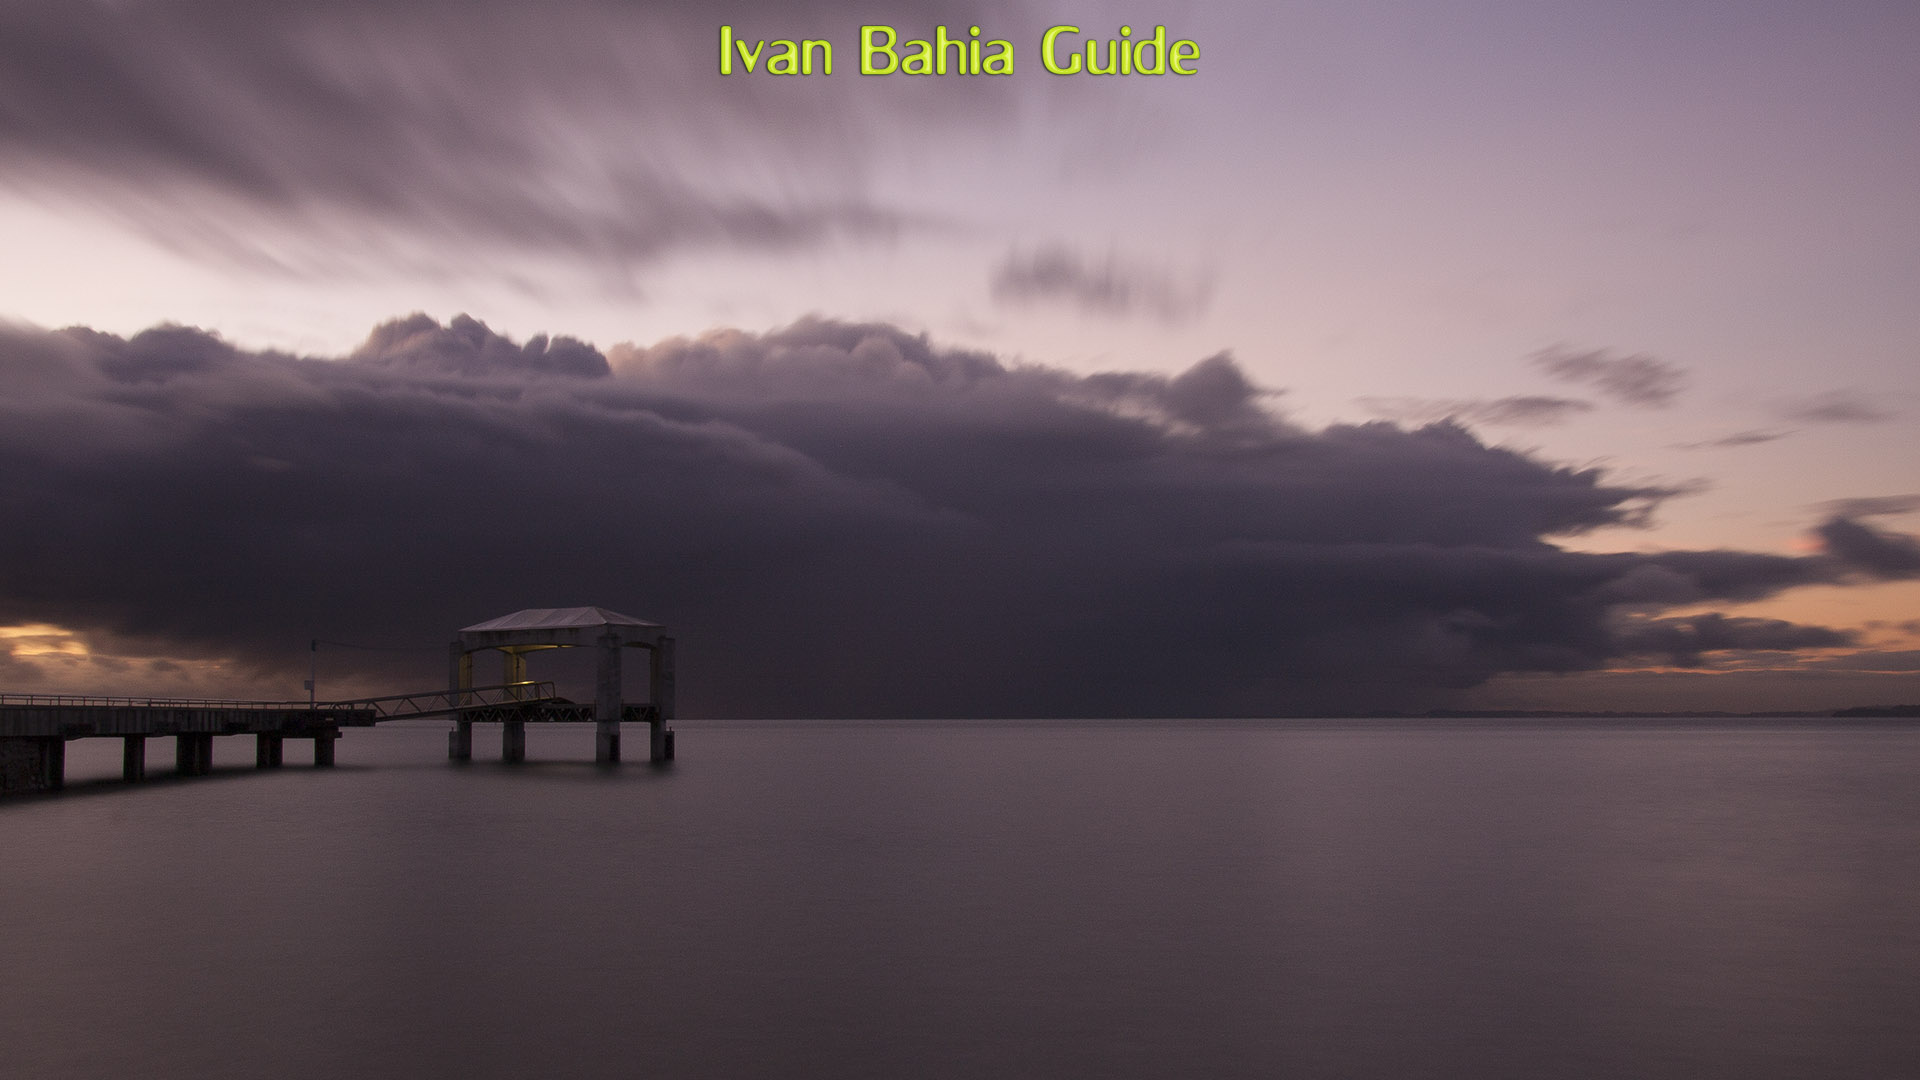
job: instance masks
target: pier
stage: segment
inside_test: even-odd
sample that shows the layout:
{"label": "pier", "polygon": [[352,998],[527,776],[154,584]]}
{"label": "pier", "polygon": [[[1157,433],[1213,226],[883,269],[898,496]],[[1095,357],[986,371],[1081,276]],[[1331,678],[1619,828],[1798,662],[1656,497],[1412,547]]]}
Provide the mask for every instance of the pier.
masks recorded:
{"label": "pier", "polygon": [[315,766],[333,765],[335,743],[344,725],[374,723],[372,710],[348,703],[330,703],[144,699],[58,695],[0,694],[0,793],[23,790],[58,790],[64,785],[65,743],[74,738],[115,737],[123,740],[123,777],[130,782],[145,778],[148,739],[169,737],[174,740],[176,775],[203,775],[211,770],[213,739],[217,736],[252,735],[256,741],[256,762],[263,768],[280,767],[286,740],[311,741]]}
{"label": "pier", "polygon": [[[470,760],[474,724],[499,723],[504,762],[524,761],[526,723],[594,722],[596,762],[613,763],[621,760],[621,728],[627,722],[649,726],[649,761],[662,762],[673,759],[674,643],[661,626],[598,608],[530,609],[461,629],[451,644],[449,689],[330,702],[144,698],[0,693],[0,793],[60,789],[64,784],[66,742],[77,738],[102,737],[123,739],[123,778],[131,783],[145,779],[148,739],[173,738],[176,776],[197,776],[210,772],[215,736],[253,736],[258,769],[281,768],[286,741],[311,741],[313,766],[331,767],[342,728],[365,727],[392,720],[447,716],[455,723],[449,735],[449,759]],[[569,646],[597,649],[595,702],[582,705],[558,696],[553,683],[526,679],[527,654]],[[622,699],[621,658],[627,648],[647,651],[650,700],[629,705]],[[473,686],[473,657],[484,650],[501,652],[504,678],[497,684]]]}

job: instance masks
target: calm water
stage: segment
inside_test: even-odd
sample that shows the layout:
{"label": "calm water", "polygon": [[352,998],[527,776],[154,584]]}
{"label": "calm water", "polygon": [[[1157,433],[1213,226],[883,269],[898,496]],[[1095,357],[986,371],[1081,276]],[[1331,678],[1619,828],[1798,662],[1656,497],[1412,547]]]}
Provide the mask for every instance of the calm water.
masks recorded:
{"label": "calm water", "polygon": [[[0,1075],[38,1077],[1688,1077],[1888,1077],[1920,1075],[1920,728],[1901,726],[1445,724],[681,725],[676,767],[593,768],[590,728],[530,730],[528,766],[446,763],[442,723],[349,732],[334,772],[307,770],[304,744],[288,744],[288,770],[255,774],[250,741],[222,740],[211,779],[120,786],[117,741],[72,743],[67,795],[0,802]],[[171,771],[170,747],[154,742],[155,773]]]}

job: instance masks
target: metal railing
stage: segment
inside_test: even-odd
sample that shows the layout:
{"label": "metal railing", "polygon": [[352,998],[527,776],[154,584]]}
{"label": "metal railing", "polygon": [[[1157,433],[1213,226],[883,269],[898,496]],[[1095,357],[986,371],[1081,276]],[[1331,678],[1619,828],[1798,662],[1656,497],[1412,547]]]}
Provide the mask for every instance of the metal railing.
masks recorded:
{"label": "metal railing", "polygon": [[557,696],[552,681],[525,681],[498,685],[334,701],[213,699],[209,698],[170,698],[87,695],[0,693],[0,705],[112,707],[192,708],[263,711],[267,710],[370,711],[380,720],[435,715],[554,700]]}
{"label": "metal railing", "polygon": [[308,708],[309,702],[304,699],[284,701],[188,698],[128,697],[93,695],[0,693],[0,705],[154,707],[244,709],[254,710]]}
{"label": "metal railing", "polygon": [[534,703],[556,699],[555,684],[550,681],[524,681],[490,686],[406,694],[328,703],[330,707],[371,710],[381,720],[436,715],[510,705]]}

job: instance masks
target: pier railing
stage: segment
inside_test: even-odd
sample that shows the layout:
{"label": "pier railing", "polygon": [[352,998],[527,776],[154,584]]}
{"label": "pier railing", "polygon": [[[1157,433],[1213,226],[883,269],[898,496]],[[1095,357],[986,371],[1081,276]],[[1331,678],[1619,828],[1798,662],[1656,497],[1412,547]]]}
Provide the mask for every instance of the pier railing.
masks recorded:
{"label": "pier railing", "polygon": [[371,710],[381,720],[437,715],[495,708],[501,706],[537,703],[556,699],[555,684],[550,681],[523,681],[489,686],[387,696],[332,703],[338,707]]}
{"label": "pier railing", "polygon": [[[191,698],[128,697],[92,695],[0,693],[0,705],[141,707],[282,710],[309,707],[308,700],[251,700]],[[330,707],[345,703],[321,702],[317,706]]]}
{"label": "pier railing", "polygon": [[167,708],[260,711],[283,711],[300,710],[370,712],[379,720],[438,715],[554,700],[557,696],[552,681],[527,681],[479,687],[345,700],[259,700],[190,698],[129,697],[86,695],[0,693],[0,705]]}

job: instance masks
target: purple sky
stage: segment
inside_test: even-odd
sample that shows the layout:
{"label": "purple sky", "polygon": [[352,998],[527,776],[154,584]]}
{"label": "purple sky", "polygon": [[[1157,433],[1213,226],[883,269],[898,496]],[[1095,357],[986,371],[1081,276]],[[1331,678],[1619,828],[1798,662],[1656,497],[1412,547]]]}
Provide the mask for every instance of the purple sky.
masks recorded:
{"label": "purple sky", "polygon": [[[1906,434],[1920,397],[1918,8],[1906,3],[1283,3],[1126,5],[746,3],[701,10],[630,1],[68,0],[0,11],[0,316],[7,319],[0,467],[19,513],[0,580],[0,683],[7,688],[294,692],[310,636],[433,644],[455,626],[519,607],[595,603],[686,627],[690,714],[1227,713],[1481,705],[1578,708],[1817,707],[1920,698],[1920,463]],[[1052,78],[1039,68],[1039,30],[1061,21],[1102,33],[1157,24],[1203,48],[1196,77]],[[853,50],[863,20],[926,36],[936,22],[1014,41],[1014,77],[860,78]],[[747,37],[828,37],[838,49],[833,77],[719,76],[719,24]],[[454,498],[533,498],[550,529],[520,520],[483,539],[420,513],[461,514]],[[374,690],[416,675],[390,663],[340,658],[333,680]]]}

